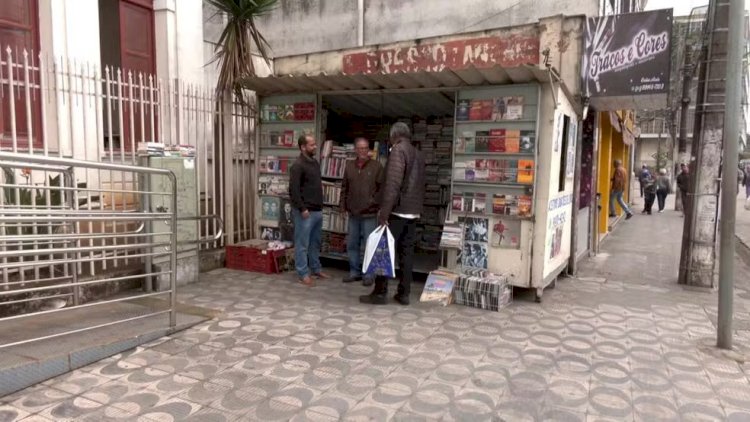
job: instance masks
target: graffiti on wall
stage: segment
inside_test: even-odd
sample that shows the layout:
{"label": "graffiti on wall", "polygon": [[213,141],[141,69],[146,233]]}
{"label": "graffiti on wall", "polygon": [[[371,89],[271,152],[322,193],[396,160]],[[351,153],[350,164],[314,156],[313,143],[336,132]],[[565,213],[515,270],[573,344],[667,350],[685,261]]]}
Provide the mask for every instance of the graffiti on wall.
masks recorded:
{"label": "graffiti on wall", "polygon": [[507,68],[539,63],[539,37],[513,35],[508,37],[490,37],[459,40],[433,44],[415,44],[407,47],[387,49],[378,49],[343,55],[343,70],[345,74],[360,74],[410,72],[438,72],[445,69],[456,70],[466,69],[472,66],[479,69],[485,69],[498,65]]}

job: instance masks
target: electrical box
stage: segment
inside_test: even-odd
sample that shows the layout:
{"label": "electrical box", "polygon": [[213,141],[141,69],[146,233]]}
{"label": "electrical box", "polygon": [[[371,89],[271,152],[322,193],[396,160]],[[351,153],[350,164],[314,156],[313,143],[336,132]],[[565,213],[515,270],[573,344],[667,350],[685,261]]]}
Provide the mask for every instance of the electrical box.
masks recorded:
{"label": "electrical box", "polygon": [[[177,183],[177,218],[198,217],[198,190],[195,157],[170,157],[144,157],[147,167],[171,170],[175,174]],[[198,281],[199,269],[198,246],[197,241],[199,237],[199,223],[197,219],[178,221],[177,228],[178,253],[177,258],[177,284],[182,285]],[[172,212],[172,195],[151,194],[144,198],[144,204],[151,212]],[[171,183],[168,177],[161,175],[146,175],[144,191],[171,193]],[[170,232],[170,220],[158,221],[148,221],[147,227],[150,233]],[[169,269],[169,255],[152,258],[153,271],[160,271]],[[156,278],[153,288],[157,290],[169,290],[169,275],[163,275]],[[169,235],[154,236],[154,243],[170,242]],[[167,252],[163,248],[155,248],[152,252]]]}

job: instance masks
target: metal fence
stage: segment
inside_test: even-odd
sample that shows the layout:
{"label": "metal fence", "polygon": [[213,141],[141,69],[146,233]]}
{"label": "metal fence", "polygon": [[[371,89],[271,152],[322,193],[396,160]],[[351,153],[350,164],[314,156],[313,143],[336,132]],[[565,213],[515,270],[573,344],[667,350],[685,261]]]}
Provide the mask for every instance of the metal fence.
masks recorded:
{"label": "metal fence", "polygon": [[[4,175],[0,197],[1,212],[0,217],[0,266],[3,278],[0,287],[0,320],[4,322],[41,314],[47,314],[160,296],[169,296],[162,309],[151,309],[123,318],[117,318],[97,325],[76,328],[29,339],[25,338],[0,345],[2,348],[169,313],[169,327],[176,325],[175,303],[176,295],[177,223],[177,183],[174,174],[168,170],[111,163],[85,162],[80,160],[0,152],[0,162]],[[137,179],[141,176],[169,178],[170,191],[154,192],[114,187],[84,187],[76,184],[72,178],[80,169],[117,175],[125,179]],[[169,209],[155,212],[141,208],[125,210],[94,209],[83,205],[81,201],[90,201],[107,194],[121,194],[168,198]],[[146,292],[98,301],[86,300],[87,291],[98,286],[129,281],[147,284]],[[89,266],[97,263],[102,266],[112,265],[118,261],[135,263],[139,271],[101,276],[97,278],[81,277]],[[24,182],[7,178],[13,169],[42,172],[50,176],[50,182],[31,188]],[[156,279],[168,280],[168,289],[155,292],[148,282]],[[61,304],[53,309],[34,306],[57,299]],[[143,265],[158,257],[164,261],[160,266]],[[18,198],[39,197],[36,206]],[[150,223],[157,223],[158,230],[146,230]],[[21,304],[23,312],[10,309]],[[129,252],[123,259],[118,253]]]}
{"label": "metal fence", "polygon": [[[170,145],[190,145],[195,147],[200,197],[198,207],[201,216],[217,215],[225,222],[226,229],[218,241],[201,243],[201,249],[222,247],[226,243],[252,238],[252,152],[251,143],[254,121],[251,106],[232,103],[230,111],[217,106],[213,89],[110,67],[105,68],[63,59],[53,59],[46,55],[14,50],[8,47],[2,50],[0,63],[0,146],[4,151],[115,164],[137,165],[137,144],[146,141],[155,141]],[[132,173],[80,167],[72,175],[76,185],[82,187],[79,207],[91,211],[108,209],[115,213],[138,210],[137,182]],[[12,169],[13,179],[24,178],[27,185],[44,190],[49,183],[47,172]],[[204,218],[200,224],[201,237],[215,237],[220,230],[216,219]],[[111,266],[125,265],[131,251],[115,250],[96,253],[101,257],[112,253],[116,259],[107,261]],[[113,221],[113,233],[130,231],[123,222]],[[33,195],[29,208],[39,206]],[[94,195],[95,189],[103,189],[103,195]],[[96,272],[97,268],[90,262],[89,271]]]}

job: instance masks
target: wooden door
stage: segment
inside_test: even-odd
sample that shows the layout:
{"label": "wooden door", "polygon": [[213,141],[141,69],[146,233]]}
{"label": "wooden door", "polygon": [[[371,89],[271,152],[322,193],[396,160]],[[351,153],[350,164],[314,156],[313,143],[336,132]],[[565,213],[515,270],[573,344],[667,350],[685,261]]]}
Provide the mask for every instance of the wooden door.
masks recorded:
{"label": "wooden door", "polygon": [[[27,50],[29,66],[38,66],[39,36],[38,0],[1,0],[0,5],[0,47],[3,65],[0,71],[2,83],[0,122],[0,145],[4,148],[12,147],[12,128],[11,124],[10,95],[8,81],[8,53],[6,49],[10,48],[14,64],[13,75],[15,90],[13,91],[17,147],[22,150],[28,150],[30,141],[35,148],[42,148],[41,127],[41,97],[37,88],[32,87],[39,82],[39,72],[31,69],[29,77],[31,86],[30,93],[31,98],[29,102],[31,113],[30,117],[27,111],[27,103],[24,86],[23,50]],[[31,122],[31,133],[30,135],[27,122]]]}
{"label": "wooden door", "polygon": [[[124,96],[127,100],[123,112],[125,117],[124,122],[122,145],[129,151],[140,142],[151,141],[157,141],[157,128],[153,127],[153,140],[152,136],[152,99],[148,78],[156,73],[153,0],[120,0],[119,5],[120,42],[121,66],[123,70],[124,80],[128,81],[127,76],[130,72],[133,79],[134,87],[131,102],[130,91],[125,88]],[[154,108],[153,125],[157,127],[156,105]],[[143,75],[142,81],[144,88],[141,95],[141,80],[138,75]],[[154,101],[159,100],[154,95]],[[141,99],[143,103],[141,108]]]}

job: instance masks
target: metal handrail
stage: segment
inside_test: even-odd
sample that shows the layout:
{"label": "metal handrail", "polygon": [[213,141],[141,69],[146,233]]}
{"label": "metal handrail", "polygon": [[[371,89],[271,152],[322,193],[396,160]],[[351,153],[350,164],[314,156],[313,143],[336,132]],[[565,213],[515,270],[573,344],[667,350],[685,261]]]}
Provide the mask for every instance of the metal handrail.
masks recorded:
{"label": "metal handrail", "polygon": [[[0,165],[13,168],[25,168],[50,172],[61,172],[65,176],[60,186],[28,186],[49,191],[56,190],[64,194],[63,205],[68,207],[53,208],[39,204],[40,208],[21,208],[17,201],[15,206],[4,206],[0,215],[0,226],[6,229],[15,227],[19,230],[28,225],[38,226],[62,223],[73,228],[73,233],[24,234],[11,232],[9,236],[2,236],[1,268],[35,269],[40,267],[64,265],[65,274],[57,278],[72,281],[63,285],[27,287],[23,277],[12,283],[22,288],[4,292],[1,296],[54,290],[62,288],[72,289],[73,293],[64,297],[73,296],[73,305],[53,310],[41,311],[1,318],[0,321],[14,320],[59,312],[104,305],[160,295],[169,295],[168,310],[151,312],[135,318],[137,319],[169,313],[169,328],[176,327],[176,283],[178,209],[177,200],[177,178],[171,170],[131,165],[89,161],[0,151]],[[80,191],[94,191],[114,193],[138,193],[146,195],[163,195],[170,198],[171,211],[167,212],[132,212],[78,209],[75,196]],[[81,263],[107,259],[108,253],[119,250],[143,252],[124,255],[125,259],[147,259],[159,256],[169,256],[169,270],[147,271],[143,274],[123,276],[101,280],[77,281]],[[101,171],[163,176],[169,180],[170,188],[167,192],[155,192],[131,190],[78,188],[73,181],[75,168]],[[164,276],[169,275],[169,290],[83,304],[79,304],[80,287],[114,281]],[[97,221],[116,222],[139,222],[138,228],[120,233],[79,233],[79,226]],[[129,321],[136,319],[127,318],[91,327],[81,328],[1,345],[0,349],[44,339],[48,339]],[[106,238],[121,239],[139,238],[146,239],[131,243],[111,245],[85,245],[80,242]],[[158,233],[145,233],[146,221],[165,221],[170,227],[170,231],[162,230]],[[221,228],[215,238],[198,241],[215,241],[223,232],[223,222],[215,216],[202,216],[194,219],[215,218]],[[50,248],[22,249],[23,244],[48,244]],[[17,303],[28,299],[20,298],[16,300],[0,302],[0,305]],[[21,185],[2,184],[0,188],[25,188]],[[156,235],[169,235],[169,241],[158,241]],[[101,254],[102,258],[94,258],[94,253]],[[6,250],[9,245],[15,249]],[[53,276],[47,280],[57,279]]]}

